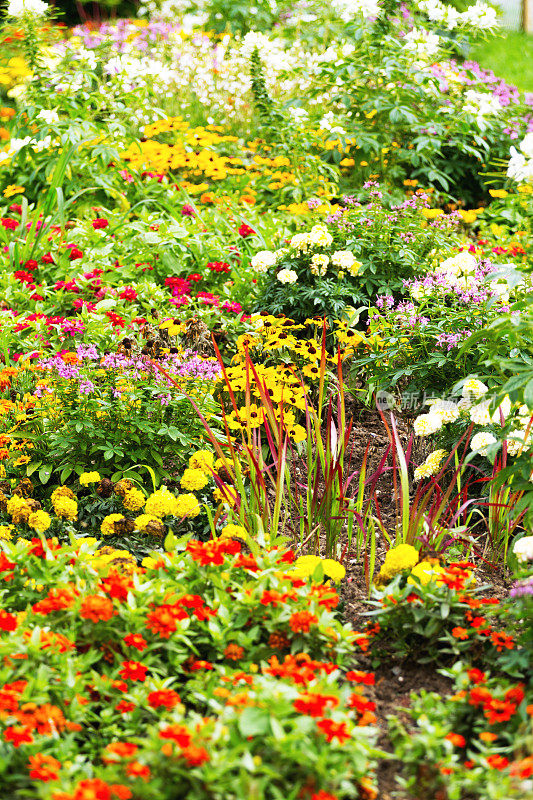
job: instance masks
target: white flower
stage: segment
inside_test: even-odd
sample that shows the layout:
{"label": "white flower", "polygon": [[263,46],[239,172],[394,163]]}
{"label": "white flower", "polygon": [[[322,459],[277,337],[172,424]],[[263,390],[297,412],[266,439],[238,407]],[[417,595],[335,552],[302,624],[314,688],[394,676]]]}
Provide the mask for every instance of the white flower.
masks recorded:
{"label": "white flower", "polygon": [[473,436],[470,445],[472,450],[482,456],[487,456],[487,448],[497,442],[496,437],[489,432],[480,432]]}
{"label": "white flower", "polygon": [[520,539],[514,544],[513,551],[518,561],[523,563],[533,560],[533,536],[529,535]]}
{"label": "white flower", "polygon": [[298,278],[297,273],[293,270],[286,269],[282,269],[277,275],[277,280],[284,284],[292,284],[296,282]]}
{"label": "white flower", "polygon": [[477,262],[473,255],[466,251],[462,251],[455,256],[449,258],[442,262],[435,270],[436,273],[444,273],[456,277],[466,274],[472,273],[477,267]]}
{"label": "white flower", "polygon": [[478,399],[487,393],[488,387],[482,382],[474,378],[469,378],[464,383],[462,389],[462,394],[463,398],[471,399],[472,397]]}
{"label": "white flower", "polygon": [[520,149],[524,155],[528,158],[533,158],[533,132],[528,132],[525,136],[520,145]]}
{"label": "white flower", "polygon": [[48,110],[42,109],[37,116],[38,116],[38,119],[43,119],[47,124],[51,124],[55,123],[59,121],[59,116],[56,110]]}
{"label": "white flower", "polygon": [[476,4],[466,9],[460,16],[463,22],[481,30],[489,30],[498,26],[498,16],[496,10],[483,2],[476,2]]}
{"label": "white flower", "polygon": [[276,253],[265,249],[264,251],[260,251],[253,256],[250,263],[253,268],[258,272],[263,273],[267,271],[269,267],[273,266],[276,262]]}
{"label": "white flower", "polygon": [[510,148],[511,157],[508,164],[507,171],[507,176],[518,182],[533,182],[533,132],[529,132],[524,138],[520,145],[520,152],[518,152],[514,146]]}
{"label": "white flower", "polygon": [[422,29],[414,28],[406,34],[403,40],[405,48],[411,51],[417,57],[423,59],[427,59],[434,55],[439,51],[440,43],[440,36]]}
{"label": "white flower", "polygon": [[340,16],[343,21],[349,21],[359,14],[365,19],[372,17],[378,17],[381,10],[377,0],[333,0],[332,5],[334,9]]}
{"label": "white flower", "polygon": [[331,259],[332,263],[342,269],[348,270],[352,276],[355,276],[358,272],[361,266],[361,264],[350,251],[337,251],[332,254]]}
{"label": "white flower", "polygon": [[329,263],[329,257],[324,254],[316,254],[312,256],[310,264],[310,269],[311,273],[315,275],[324,276],[327,271],[327,267]]}
{"label": "white flower", "polygon": [[438,431],[442,426],[442,417],[436,414],[430,413],[421,415],[416,418],[414,422],[414,431],[417,436],[424,436],[430,435]]}
{"label": "white flower", "polygon": [[307,242],[313,246],[327,247],[333,242],[333,238],[324,225],[314,225],[307,237]]}
{"label": "white flower", "polygon": [[299,233],[301,234],[296,234],[291,238],[290,243],[291,247],[301,251],[306,252],[308,248],[309,242],[308,234],[304,233]]}
{"label": "white flower", "polygon": [[7,10],[7,17],[20,17],[26,14],[45,15],[49,8],[47,3],[40,0],[10,0]]}
{"label": "white flower", "polygon": [[443,424],[456,421],[460,415],[460,411],[457,406],[453,401],[448,401],[440,399],[428,401],[430,408],[430,413],[439,416],[442,420]]}

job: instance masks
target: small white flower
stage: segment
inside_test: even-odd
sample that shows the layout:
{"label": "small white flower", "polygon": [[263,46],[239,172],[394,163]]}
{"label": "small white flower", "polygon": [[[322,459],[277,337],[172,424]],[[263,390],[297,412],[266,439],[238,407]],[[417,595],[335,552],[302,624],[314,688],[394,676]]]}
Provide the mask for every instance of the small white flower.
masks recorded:
{"label": "small white flower", "polygon": [[489,432],[480,432],[473,436],[470,445],[472,450],[482,456],[486,456],[488,451],[488,447],[496,443],[497,441],[496,437]]}
{"label": "small white flower", "polygon": [[417,436],[427,436],[433,434],[441,428],[443,423],[442,417],[436,414],[430,413],[421,415],[416,418],[414,422],[414,431]]}
{"label": "small white flower", "polygon": [[520,539],[514,544],[513,551],[518,561],[523,563],[533,560],[533,536],[527,536]]}
{"label": "small white flower", "polygon": [[298,278],[297,273],[293,270],[286,269],[282,269],[277,275],[277,280],[284,284],[292,284],[296,282]]}
{"label": "small white flower", "polygon": [[276,262],[276,253],[265,249],[264,251],[260,251],[253,256],[250,263],[253,268],[258,272],[263,273],[267,271],[269,267],[273,266]]}
{"label": "small white flower", "polygon": [[49,8],[47,3],[40,0],[10,0],[7,10],[7,17],[21,17],[26,14],[30,14],[42,16],[46,14]]}

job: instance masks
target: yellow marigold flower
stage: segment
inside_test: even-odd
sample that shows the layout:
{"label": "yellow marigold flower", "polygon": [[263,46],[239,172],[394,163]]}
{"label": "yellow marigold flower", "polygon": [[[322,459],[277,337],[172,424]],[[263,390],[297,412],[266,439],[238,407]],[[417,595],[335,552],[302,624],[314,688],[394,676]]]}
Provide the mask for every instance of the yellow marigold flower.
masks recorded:
{"label": "yellow marigold flower", "polygon": [[197,469],[186,469],[180,481],[182,488],[190,491],[201,490],[208,484],[208,478],[203,470]]}
{"label": "yellow marigold flower", "polygon": [[145,531],[147,525],[151,522],[159,522],[159,519],[155,516],[148,514],[143,514],[138,516],[135,520],[135,529],[141,531]]}
{"label": "yellow marigold flower", "polygon": [[60,486],[55,489],[52,494],[51,497],[52,504],[55,504],[56,499],[60,497],[67,497],[71,499],[75,499],[75,495],[68,487],[64,486]]}
{"label": "yellow marigold flower", "polygon": [[123,505],[126,509],[134,512],[139,510],[146,504],[146,498],[141,490],[133,488],[125,492],[123,499]]}
{"label": "yellow marigold flower", "polygon": [[86,486],[92,483],[98,483],[101,479],[100,474],[95,471],[91,472],[86,472],[81,474],[79,478],[79,482],[81,486]]}
{"label": "yellow marigold flower", "polygon": [[39,510],[29,515],[28,525],[38,533],[44,533],[50,527],[51,523],[51,518],[47,512]]}
{"label": "yellow marigold flower", "polygon": [[211,476],[211,469],[213,468],[214,460],[213,454],[207,450],[200,450],[193,454],[189,459],[189,468],[200,470]]}
{"label": "yellow marigold flower", "polygon": [[145,509],[146,514],[149,514],[161,518],[170,515],[177,515],[177,504],[176,497],[165,488],[157,491],[150,496],[146,502]]}
{"label": "yellow marigold flower", "polygon": [[415,565],[411,571],[411,575],[408,579],[407,578],[407,583],[416,585],[416,581],[411,576],[413,576],[417,577],[422,585],[425,585],[431,581],[436,582],[437,585],[442,584],[438,576],[445,571],[438,563],[436,564],[429,561],[423,561]]}
{"label": "yellow marigold flower", "polygon": [[406,544],[401,544],[392,548],[387,552],[384,563],[381,568],[377,579],[377,583],[387,583],[397,574],[407,569],[410,569],[416,565],[419,559],[419,553],[412,545]]}
{"label": "yellow marigold flower", "polygon": [[124,519],[122,514],[115,513],[106,516],[101,524],[101,532],[104,536],[111,535],[115,534],[115,523],[119,521]]}
{"label": "yellow marigold flower", "polygon": [[27,521],[27,519],[31,510],[25,499],[17,495],[13,495],[7,502],[7,512],[10,516],[15,517],[15,516],[19,517],[27,511],[25,515],[25,519],[22,521]]}
{"label": "yellow marigold flower", "polygon": [[59,517],[72,521],[76,519],[78,508],[77,501],[65,495],[60,495],[53,503],[55,513]]}
{"label": "yellow marigold flower", "polygon": [[12,538],[13,525],[0,525],[0,540],[8,540]]}
{"label": "yellow marigold flower", "polygon": [[223,539],[229,539],[234,538],[247,539],[247,533],[246,529],[242,526],[229,523],[221,529],[220,538]]}
{"label": "yellow marigold flower", "polygon": [[200,513],[200,505],[197,499],[194,495],[189,493],[190,494],[180,494],[176,499],[177,504],[176,511],[176,516],[189,518],[198,516]]}

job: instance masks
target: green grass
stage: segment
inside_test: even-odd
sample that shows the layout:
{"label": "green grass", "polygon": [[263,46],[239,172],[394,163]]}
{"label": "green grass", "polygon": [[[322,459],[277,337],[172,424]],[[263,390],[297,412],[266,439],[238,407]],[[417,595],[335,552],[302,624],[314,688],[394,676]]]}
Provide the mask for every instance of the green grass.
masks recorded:
{"label": "green grass", "polygon": [[492,38],[486,42],[474,46],[467,57],[476,61],[483,67],[487,69],[492,69],[497,76],[502,78],[508,83],[516,86],[522,91],[533,92],[533,35],[516,32],[506,32],[501,35]]}

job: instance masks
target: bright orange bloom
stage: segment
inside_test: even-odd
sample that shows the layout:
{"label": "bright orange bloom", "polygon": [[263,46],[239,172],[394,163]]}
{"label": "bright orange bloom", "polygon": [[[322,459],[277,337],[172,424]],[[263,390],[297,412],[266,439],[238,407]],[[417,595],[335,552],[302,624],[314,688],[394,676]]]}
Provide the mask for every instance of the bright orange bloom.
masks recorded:
{"label": "bright orange bloom", "polygon": [[171,709],[181,702],[180,696],[174,690],[168,689],[166,690],[155,691],[148,694],[147,700],[149,705],[153,708],[163,707]]}
{"label": "bright orange bloom", "polygon": [[454,746],[459,747],[464,747],[466,744],[466,739],[462,735],[451,732],[453,733],[446,734],[445,739],[451,742]]}
{"label": "bright orange bloom", "polygon": [[133,761],[127,765],[125,771],[127,775],[133,778],[139,778],[146,781],[150,778],[151,773],[149,767],[145,765],[143,765],[136,761]]}
{"label": "bright orange bloom", "polygon": [[318,623],[318,617],[315,615],[307,611],[302,611],[300,612],[295,612],[290,616],[289,624],[294,633],[308,633],[312,624]]}
{"label": "bright orange bloom", "polygon": [[497,734],[489,731],[485,731],[485,732],[480,733],[479,737],[481,741],[488,743],[493,742],[497,740],[498,736]]}
{"label": "bright orange bloom", "polygon": [[451,632],[454,637],[463,640],[468,639],[468,632],[465,628],[458,626],[453,628]]}
{"label": "bright orange bloom", "polygon": [[29,774],[30,779],[35,780],[39,780],[43,782],[47,782],[58,778],[58,773],[61,767],[61,763],[54,758],[50,756],[39,753],[33,756],[30,756],[28,766],[30,771]]}
{"label": "bright orange bloom", "polygon": [[229,660],[237,661],[241,659],[244,654],[244,648],[234,643],[230,643],[224,650],[224,657]]}
{"label": "bright orange bloom", "polygon": [[337,723],[329,719],[325,719],[320,721],[316,724],[319,729],[326,737],[327,742],[329,743],[333,741],[336,737],[341,745],[342,744],[352,737],[348,730],[346,722]]}
{"label": "bright orange bloom", "polygon": [[115,613],[112,601],[99,595],[88,595],[82,603],[80,611],[80,616],[85,619],[89,619],[95,623],[102,621],[109,621]]}

